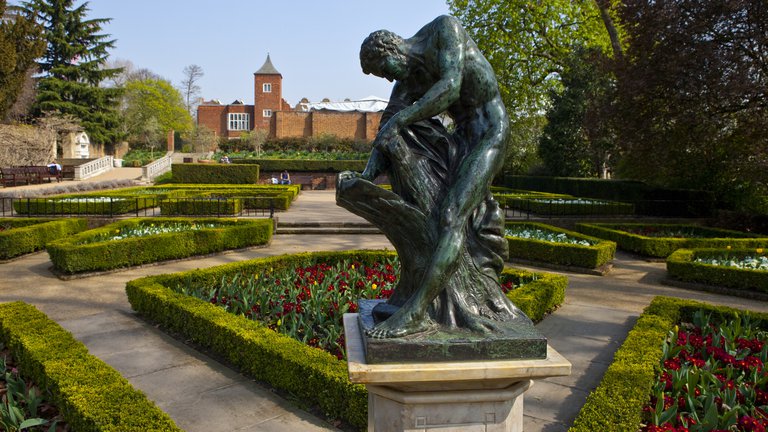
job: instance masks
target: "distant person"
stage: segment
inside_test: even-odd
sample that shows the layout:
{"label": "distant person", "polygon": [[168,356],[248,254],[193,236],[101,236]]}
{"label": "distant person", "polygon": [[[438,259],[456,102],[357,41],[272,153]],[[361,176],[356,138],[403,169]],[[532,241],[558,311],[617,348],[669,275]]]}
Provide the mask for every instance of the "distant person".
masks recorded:
{"label": "distant person", "polygon": [[56,175],[60,174],[62,170],[62,166],[56,162],[54,161],[47,165],[48,170],[50,174],[55,175]]}
{"label": "distant person", "polygon": [[280,184],[287,185],[291,184],[290,176],[287,170],[285,170],[281,173],[280,178]]}
{"label": "distant person", "polygon": [[277,178],[273,176],[272,175],[271,182],[273,184],[279,184],[279,182]]}
{"label": "distant person", "polygon": [[221,164],[222,163],[228,164],[231,163],[230,159],[225,154],[220,160]]}

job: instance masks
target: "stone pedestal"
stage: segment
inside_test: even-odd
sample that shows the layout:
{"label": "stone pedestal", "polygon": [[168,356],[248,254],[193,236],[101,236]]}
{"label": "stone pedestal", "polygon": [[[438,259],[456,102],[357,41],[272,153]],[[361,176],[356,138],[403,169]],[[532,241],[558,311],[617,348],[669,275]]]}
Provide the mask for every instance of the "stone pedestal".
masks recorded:
{"label": "stone pedestal", "polygon": [[441,432],[480,431],[518,432],[523,430],[523,394],[530,387],[533,379],[569,375],[572,365],[552,348],[548,346],[546,359],[449,362],[427,363],[366,364],[362,337],[358,323],[357,314],[344,314],[348,368],[350,380],[355,383],[365,384],[369,393],[368,422],[368,432],[416,432],[437,431]]}

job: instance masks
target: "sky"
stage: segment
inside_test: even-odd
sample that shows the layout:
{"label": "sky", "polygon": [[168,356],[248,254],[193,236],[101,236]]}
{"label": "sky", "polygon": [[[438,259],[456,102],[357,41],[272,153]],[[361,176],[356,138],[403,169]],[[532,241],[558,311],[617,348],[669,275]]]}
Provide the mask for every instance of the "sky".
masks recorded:
{"label": "sky", "polygon": [[196,64],[202,67],[204,75],[200,80],[201,96],[207,100],[218,99],[225,104],[241,98],[246,104],[253,104],[253,73],[261,67],[269,54],[273,64],[283,77],[283,98],[293,106],[305,97],[315,103],[326,97],[333,101],[360,99],[372,95],[388,98],[392,84],[384,79],[363,74],[359,65],[359,47],[364,38],[375,30],[386,29],[406,37],[412,36],[424,25],[439,15],[450,13],[444,0],[389,0],[385,2],[365,0],[275,0],[90,0],[88,18],[111,18],[111,22],[104,25],[103,32],[115,39],[115,47],[110,52],[110,59],[130,60],[136,68],[147,68],[180,87],[184,66]]}

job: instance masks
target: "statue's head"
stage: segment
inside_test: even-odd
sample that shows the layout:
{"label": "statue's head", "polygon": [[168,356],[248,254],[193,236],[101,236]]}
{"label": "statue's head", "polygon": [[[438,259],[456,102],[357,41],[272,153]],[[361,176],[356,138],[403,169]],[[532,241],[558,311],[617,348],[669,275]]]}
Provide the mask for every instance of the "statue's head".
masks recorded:
{"label": "statue's head", "polygon": [[370,34],[362,43],[360,54],[360,61],[364,74],[372,74],[387,79],[391,81],[404,78],[407,74],[407,59],[404,49],[404,39],[395,33],[385,30],[380,30]]}

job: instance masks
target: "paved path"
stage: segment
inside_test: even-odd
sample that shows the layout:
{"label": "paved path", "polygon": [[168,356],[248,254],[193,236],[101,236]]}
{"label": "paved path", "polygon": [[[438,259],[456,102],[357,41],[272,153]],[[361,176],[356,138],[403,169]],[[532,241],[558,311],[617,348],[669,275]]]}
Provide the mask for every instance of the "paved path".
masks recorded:
{"label": "paved path", "polygon": [[[143,276],[182,271],[278,254],[320,250],[337,250],[392,247],[383,235],[277,235],[268,248],[257,248],[198,259],[163,264],[87,278],[62,281],[50,274],[50,262],[46,253],[37,253],[0,265],[0,301],[22,300],[33,304],[70,331],[96,355],[117,369],[135,386],[143,391],[173,418],[186,431],[308,431],[335,430],[332,426],[308,414],[249,379],[163,333],[139,318],[132,312],[125,296],[124,287],[127,281]],[[572,376],[537,381],[525,397],[525,431],[557,432],[567,430],[590,392],[599,382],[613,355],[645,306],[657,295],[677,296],[759,310],[768,311],[768,303],[671,288],[659,284],[665,272],[663,263],[651,263],[619,253],[613,271],[605,277],[570,274],[566,302],[559,310],[538,325],[552,346],[573,363]],[[333,191],[304,191],[289,211],[278,214],[278,219],[285,221],[360,222],[359,218],[335,206]]]}

